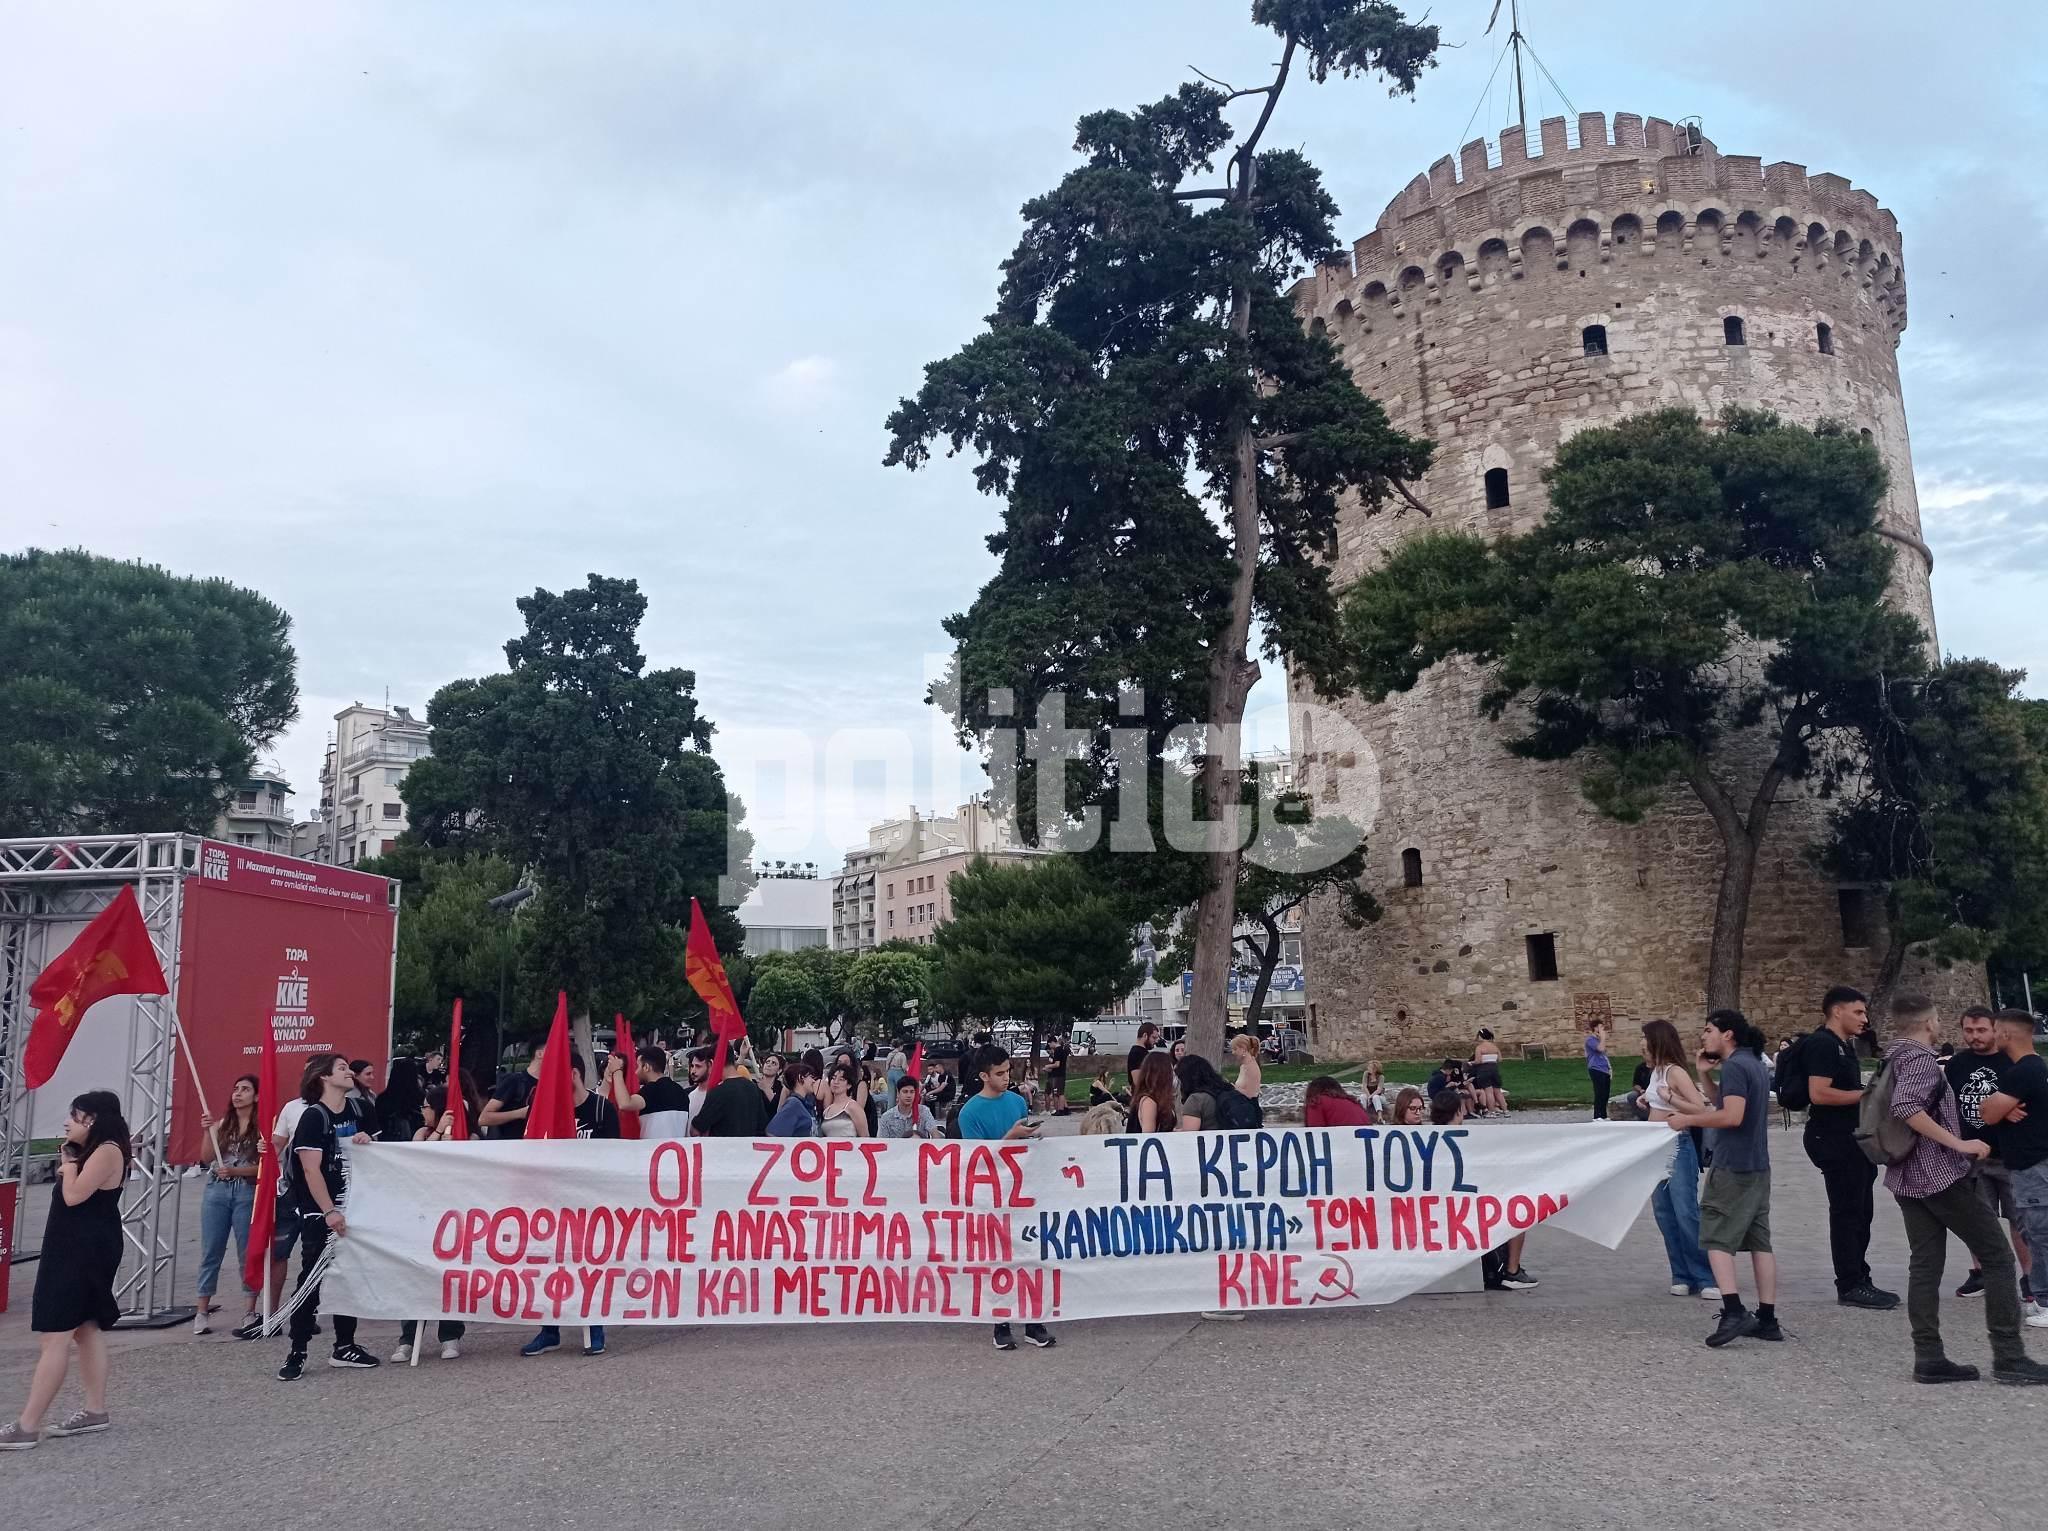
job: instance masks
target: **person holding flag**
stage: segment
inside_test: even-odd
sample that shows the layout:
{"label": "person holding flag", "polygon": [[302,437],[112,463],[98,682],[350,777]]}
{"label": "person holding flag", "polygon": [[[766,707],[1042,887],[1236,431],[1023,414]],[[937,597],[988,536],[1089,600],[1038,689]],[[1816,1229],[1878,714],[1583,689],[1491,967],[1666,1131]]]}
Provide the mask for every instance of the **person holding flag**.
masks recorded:
{"label": "person holding flag", "polygon": [[895,1088],[895,1104],[881,1115],[876,1136],[886,1139],[915,1137],[929,1140],[941,1136],[938,1122],[931,1111],[920,1102],[921,1086],[917,1075],[905,1072]]}
{"label": "person holding flag", "polygon": [[[301,1080],[301,1098],[307,1103],[292,1136],[289,1178],[292,1207],[302,1226],[302,1266],[298,1292],[290,1317],[290,1350],[278,1374],[279,1380],[298,1381],[303,1374],[308,1346],[318,1313],[322,1259],[331,1239],[346,1236],[347,1222],[341,1203],[346,1194],[347,1162],[339,1134],[351,1130],[356,1147],[372,1142],[349,1114],[348,1098],[356,1077],[345,1055],[324,1052],[310,1059]],[[355,1342],[356,1318],[332,1315],[335,1342],[328,1366],[343,1369],[374,1369],[380,1362]]]}
{"label": "person holding flag", "polygon": [[715,944],[697,899],[691,898],[691,922],[686,945],[685,976],[691,988],[706,1005],[713,1035],[709,1073],[705,1085],[707,1090],[718,1085],[723,1077],[729,1048],[745,1036],[745,1026]]}

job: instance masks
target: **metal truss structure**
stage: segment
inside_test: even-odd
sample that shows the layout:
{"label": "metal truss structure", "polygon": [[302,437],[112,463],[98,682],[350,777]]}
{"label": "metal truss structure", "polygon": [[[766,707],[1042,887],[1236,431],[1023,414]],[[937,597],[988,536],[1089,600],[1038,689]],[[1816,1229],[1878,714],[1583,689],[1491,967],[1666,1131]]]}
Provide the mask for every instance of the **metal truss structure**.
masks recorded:
{"label": "metal truss structure", "polygon": [[[106,907],[123,886],[133,887],[171,993],[134,998],[124,1102],[135,1151],[134,1170],[123,1200],[122,1227],[131,1254],[117,1291],[126,1323],[154,1326],[176,1322],[190,1311],[173,1307],[181,1179],[168,1160],[169,1126],[176,1067],[182,879],[197,870],[199,838],[174,833],[0,840],[0,1176],[25,1180],[31,1145],[31,1096],[21,1083],[21,1058],[34,1017],[28,990],[50,957],[50,927],[88,920]],[[0,1251],[0,1257],[21,1258],[18,1215],[14,1251]]]}

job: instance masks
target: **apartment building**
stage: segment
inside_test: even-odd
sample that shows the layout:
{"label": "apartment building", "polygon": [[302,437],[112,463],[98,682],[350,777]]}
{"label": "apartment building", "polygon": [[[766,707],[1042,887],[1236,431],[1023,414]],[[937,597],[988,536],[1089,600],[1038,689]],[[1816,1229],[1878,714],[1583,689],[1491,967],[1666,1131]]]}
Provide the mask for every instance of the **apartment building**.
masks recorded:
{"label": "apartment building", "polygon": [[921,816],[914,809],[907,818],[888,820],[869,829],[868,844],[848,850],[842,871],[832,879],[831,944],[835,950],[863,952],[891,939],[929,940],[935,926],[951,911],[945,885],[978,854],[1008,860],[1042,854],[1016,847],[1009,826],[981,802],[969,802],[950,815]]}
{"label": "apartment building", "polygon": [[429,754],[429,727],[403,706],[380,710],[356,703],[338,713],[321,774],[320,833],[315,842],[314,859],[349,866],[389,851],[408,825],[399,787],[413,762]]}
{"label": "apartment building", "polygon": [[294,792],[285,776],[275,765],[264,764],[238,785],[217,819],[212,832],[213,838],[240,846],[281,855],[294,855],[293,835],[294,825],[290,800]]}

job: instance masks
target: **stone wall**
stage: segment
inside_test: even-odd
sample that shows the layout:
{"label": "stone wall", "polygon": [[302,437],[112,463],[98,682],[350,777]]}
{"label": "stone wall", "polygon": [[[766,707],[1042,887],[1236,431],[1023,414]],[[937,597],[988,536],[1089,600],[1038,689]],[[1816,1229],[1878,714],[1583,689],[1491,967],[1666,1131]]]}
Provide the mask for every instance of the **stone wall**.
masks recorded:
{"label": "stone wall", "polygon": [[[1592,113],[1543,123],[1541,158],[1527,158],[1518,130],[1504,136],[1497,164],[1482,141],[1411,182],[1354,250],[1296,287],[1304,321],[1327,334],[1397,425],[1437,442],[1436,466],[1417,492],[1433,516],[1348,513],[1340,525],[1337,576],[1348,583],[1425,525],[1497,535],[1531,528],[1547,509],[1540,475],[1570,433],[1646,409],[1680,404],[1710,416],[1731,403],[1767,407],[1801,424],[1834,417],[1868,433],[1892,474],[1882,525],[1899,549],[1892,598],[1932,630],[1931,557],[1922,541],[1895,353],[1906,312],[1898,230],[1891,215],[1840,178],[1729,155],[1658,120]],[[1380,707],[1349,699],[1335,709],[1358,739],[1317,741],[1313,724],[1295,728],[1298,779],[1325,801],[1353,810],[1378,772],[1367,875],[1387,912],[1379,925],[1352,933],[1326,904],[1308,915],[1312,1010],[1320,1048],[1340,1055],[1462,1053],[1479,1025],[1493,1026],[1512,1055],[1529,1044],[1572,1051],[1588,1017],[1611,1016],[1624,1046],[1644,1018],[1698,1018],[1721,850],[1703,809],[1685,792],[1633,828],[1599,817],[1580,797],[1577,766],[1518,761],[1477,711],[1479,676],[1451,663]],[[1870,983],[1883,948],[1881,907],[1870,912],[1866,945],[1846,946],[1842,893],[1803,860],[1821,809],[1796,790],[1782,800],[1760,863],[1748,934],[1744,1006],[1769,1035],[1809,1025],[1821,991],[1832,982]],[[1919,975],[1951,997],[1982,993],[1981,974]],[[1529,938],[1548,936],[1557,977],[1535,977]],[[1489,504],[1488,473],[1505,474],[1506,504]],[[1423,880],[1408,887],[1401,858],[1417,851]]]}

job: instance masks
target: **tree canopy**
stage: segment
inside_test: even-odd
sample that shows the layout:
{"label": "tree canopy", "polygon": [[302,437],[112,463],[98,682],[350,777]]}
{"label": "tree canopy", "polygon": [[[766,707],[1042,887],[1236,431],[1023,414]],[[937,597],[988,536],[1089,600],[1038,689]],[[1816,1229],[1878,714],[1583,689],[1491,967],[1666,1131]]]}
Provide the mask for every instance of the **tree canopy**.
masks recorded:
{"label": "tree canopy", "polygon": [[2048,961],[2048,759],[2030,726],[2030,706],[2015,694],[2025,675],[1979,659],[1949,659],[1921,681],[1887,687],[1872,728],[1868,762],[1831,813],[1831,839],[1817,851],[1820,864],[1841,880],[1871,884],[1884,890],[1888,939],[1874,998],[1888,1000],[1910,948],[1921,947],[1939,963],[2006,958],[2023,967]]}
{"label": "tree canopy", "polygon": [[1916,620],[1884,603],[1894,554],[1876,530],[1887,476],[1871,443],[1833,422],[1802,429],[1761,411],[1728,410],[1712,430],[1687,410],[1662,410],[1579,433],[1562,446],[1546,475],[1551,509],[1534,530],[1490,544],[1469,534],[1434,533],[1408,540],[1346,594],[1344,620],[1365,695],[1379,701],[1454,655],[1482,665],[1488,680],[1481,711],[1506,727],[1504,747],[1528,760],[1580,760],[1584,797],[1606,816],[1637,822],[1675,785],[1689,789],[1710,815],[1724,851],[1708,970],[1708,1005],[1739,1005],[1744,931],[1757,857],[1782,786],[1801,778],[1828,792],[1865,759],[1867,734],[1888,690],[1927,673],[1927,636]]}
{"label": "tree canopy", "polygon": [[[955,355],[927,366],[923,387],[891,416],[888,462],[916,469],[939,447],[976,454],[978,487],[1006,501],[1000,529],[987,541],[1000,566],[969,609],[945,623],[957,647],[952,672],[933,697],[952,712],[963,740],[986,746],[998,792],[1033,843],[1089,851],[1101,875],[1143,894],[1154,914],[1199,902],[1191,1045],[1220,1055],[1238,856],[1242,718],[1260,667],[1250,648],[1255,623],[1266,654],[1330,691],[1346,669],[1329,570],[1340,498],[1377,510],[1428,468],[1430,446],[1397,433],[1322,336],[1306,333],[1283,289],[1291,278],[1337,247],[1334,204],[1305,156],[1263,142],[1291,72],[1381,75],[1399,96],[1432,64],[1438,34],[1381,0],[1256,0],[1252,20],[1280,38],[1283,56],[1269,84],[1237,91],[1191,82],[1150,105],[1083,116],[1074,143],[1083,163],[1022,209],[1026,229],[1008,260],[987,329]],[[1201,834],[1159,843],[1159,798],[1178,762],[1199,770]],[[1033,728],[1067,728],[1075,735],[1044,765],[1023,748]],[[1260,105],[1241,138],[1226,110],[1241,99]]]}
{"label": "tree canopy", "polygon": [[269,599],[223,580],[182,577],[155,566],[100,557],[81,550],[30,551],[0,557],[0,742],[0,836],[180,831],[209,834],[227,797],[245,781],[263,750],[298,716],[298,697],[289,617]]}
{"label": "tree canopy", "polygon": [[1077,858],[1055,855],[1020,863],[977,858],[949,884],[953,916],[937,928],[933,945],[938,953],[937,1004],[943,1014],[989,1021],[1014,1020],[1032,1025],[1034,1036],[1062,1031],[1126,996],[1143,974],[1134,957],[1130,899],[1097,879],[1091,865]]}
{"label": "tree canopy", "polygon": [[527,629],[505,645],[508,672],[449,683],[428,704],[432,754],[412,767],[402,787],[415,834],[429,847],[493,852],[530,871],[539,890],[524,941],[529,983],[568,991],[579,1017],[621,1011],[645,1021],[702,1017],[683,980],[682,950],[692,897],[698,898],[722,951],[738,952],[744,935],[732,911],[745,893],[738,879],[752,845],[711,751],[713,726],[699,714],[692,671],[647,669],[636,636],[647,605],[635,582],[592,575],[579,591],[537,591],[517,603]]}

